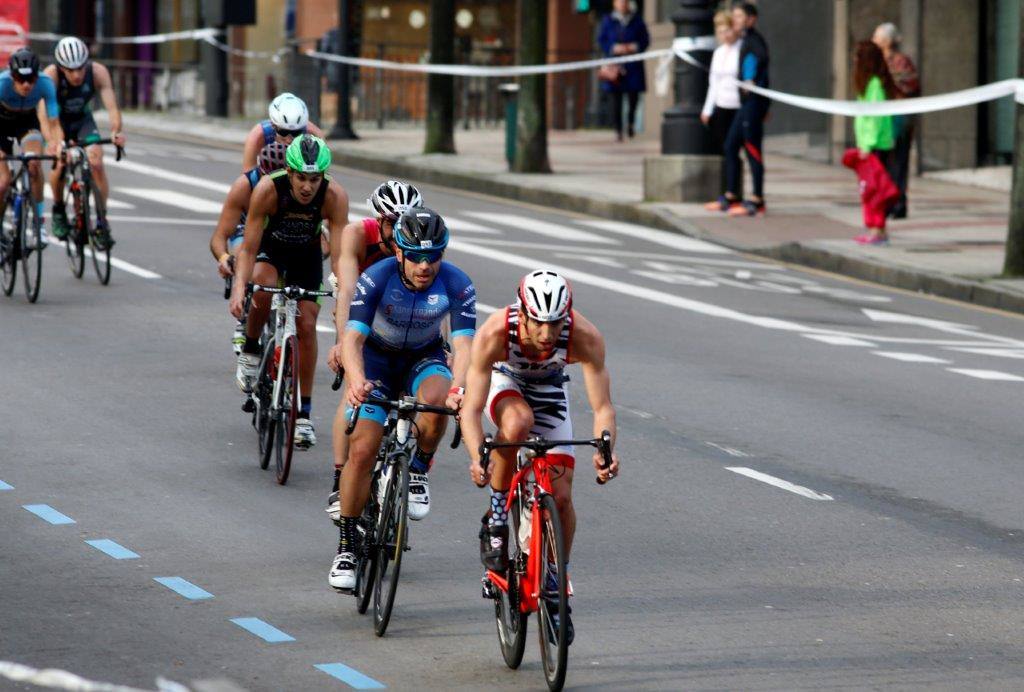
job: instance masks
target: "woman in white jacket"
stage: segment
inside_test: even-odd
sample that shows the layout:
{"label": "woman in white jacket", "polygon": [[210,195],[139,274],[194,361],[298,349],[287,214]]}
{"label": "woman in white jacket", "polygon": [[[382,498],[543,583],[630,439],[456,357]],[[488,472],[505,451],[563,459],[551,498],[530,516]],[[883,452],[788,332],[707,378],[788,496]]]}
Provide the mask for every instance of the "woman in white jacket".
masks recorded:
{"label": "woman in white jacket", "polygon": [[[714,21],[716,38],[719,44],[713,54],[710,67],[708,91],[700,119],[709,128],[718,147],[724,150],[723,144],[732,122],[740,106],[740,97],[738,85],[739,67],[739,58],[742,40],[733,28],[730,12],[720,11],[715,16]],[[733,205],[740,201],[726,192],[716,200],[706,204],[705,209],[726,212]],[[738,152],[733,153],[738,158]],[[740,165],[737,159],[736,166]]]}

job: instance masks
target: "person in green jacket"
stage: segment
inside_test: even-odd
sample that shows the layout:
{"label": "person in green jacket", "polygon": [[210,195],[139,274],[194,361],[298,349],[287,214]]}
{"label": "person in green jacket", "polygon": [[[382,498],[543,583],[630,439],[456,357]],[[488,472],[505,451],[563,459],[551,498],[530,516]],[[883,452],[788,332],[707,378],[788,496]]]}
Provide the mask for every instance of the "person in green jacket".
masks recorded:
{"label": "person in green jacket", "polygon": [[[856,46],[854,54],[853,84],[858,101],[877,102],[889,100],[896,96],[897,90],[889,71],[882,51],[872,41],[859,41]],[[855,116],[854,121],[854,129],[856,145],[862,159],[872,155],[877,156],[888,171],[891,167],[890,162],[895,142],[892,116]],[[884,228],[869,228],[869,237],[865,239],[874,244],[885,242],[888,234]]]}

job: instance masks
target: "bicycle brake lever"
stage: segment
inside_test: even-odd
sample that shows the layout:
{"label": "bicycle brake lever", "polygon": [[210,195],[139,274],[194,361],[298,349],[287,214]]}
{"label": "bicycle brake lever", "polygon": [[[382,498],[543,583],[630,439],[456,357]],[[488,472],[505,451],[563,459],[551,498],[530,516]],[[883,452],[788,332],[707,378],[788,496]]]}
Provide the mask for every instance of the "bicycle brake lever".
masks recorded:
{"label": "bicycle brake lever", "polygon": [[344,369],[339,369],[335,376],[334,380],[331,386],[333,391],[338,391],[342,385],[342,381],[344,377]]}
{"label": "bicycle brake lever", "polygon": [[359,405],[353,409],[353,412],[350,417],[348,425],[345,432],[346,435],[351,435],[359,419],[361,411],[362,405]]}
{"label": "bicycle brake lever", "polygon": [[461,442],[462,436],[461,426],[456,419],[456,426],[455,430],[451,444],[451,449],[456,449]]}
{"label": "bicycle brake lever", "polygon": [[[610,467],[612,463],[611,448],[611,439],[609,431],[605,430],[601,435],[600,440],[597,446],[603,458],[603,462],[600,467],[602,470]],[[599,477],[595,479],[598,485],[603,485],[615,477],[610,475],[608,479],[604,480]]]}

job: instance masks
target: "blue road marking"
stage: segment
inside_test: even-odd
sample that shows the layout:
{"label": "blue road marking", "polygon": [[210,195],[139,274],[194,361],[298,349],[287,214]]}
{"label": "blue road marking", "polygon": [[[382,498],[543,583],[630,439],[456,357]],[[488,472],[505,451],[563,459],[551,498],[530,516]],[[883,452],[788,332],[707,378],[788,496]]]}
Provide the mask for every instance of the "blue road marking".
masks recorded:
{"label": "blue road marking", "polygon": [[7,490],[11,490],[15,487],[11,485],[2,481],[0,481],[0,491]]}
{"label": "blue road marking", "polygon": [[214,598],[212,594],[180,577],[158,577],[153,580],[180,594],[179,595],[192,600],[196,600]]}
{"label": "blue road marking", "polygon": [[136,553],[128,549],[114,541],[109,539],[100,539],[96,540],[90,540],[84,541],[89,545],[99,550],[116,559],[135,559],[141,557]]}
{"label": "blue road marking", "polygon": [[250,617],[248,618],[236,618],[229,620],[233,623],[266,641],[270,643],[275,643],[295,641],[293,637],[282,631],[257,618]]}
{"label": "blue road marking", "polygon": [[54,525],[76,524],[74,520],[46,504],[33,504],[31,505],[23,505],[23,508]]}
{"label": "blue road marking", "polygon": [[334,677],[355,689],[361,690],[378,689],[386,689],[386,685],[377,681],[342,663],[330,663],[328,664],[318,664],[313,667]]}

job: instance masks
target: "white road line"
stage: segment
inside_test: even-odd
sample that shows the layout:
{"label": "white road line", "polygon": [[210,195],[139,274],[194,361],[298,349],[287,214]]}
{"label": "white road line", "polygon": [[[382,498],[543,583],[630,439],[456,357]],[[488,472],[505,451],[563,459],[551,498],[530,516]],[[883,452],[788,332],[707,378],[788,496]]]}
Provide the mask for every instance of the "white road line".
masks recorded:
{"label": "white road line", "polygon": [[628,236],[635,239],[648,241],[676,249],[691,252],[726,254],[733,254],[732,250],[718,245],[686,236],[644,226],[609,220],[580,220],[578,223],[611,232]]}
{"label": "white road line", "polygon": [[798,485],[789,482],[779,478],[745,467],[724,467],[728,470],[733,472],[765,483],[813,500],[824,501],[831,501],[835,499],[832,496]]}
{"label": "white road line", "polygon": [[226,195],[230,188],[229,184],[220,183],[189,175],[174,172],[158,167],[125,160],[110,165],[111,170],[123,169],[137,173],[170,181],[189,186],[196,187],[216,192],[222,195]]}
{"label": "white road line", "polygon": [[600,265],[615,268],[625,268],[626,265],[620,261],[611,257],[596,255],[584,255],[572,253],[556,253],[556,256],[561,258],[581,260]]}
{"label": "white road line", "polygon": [[831,345],[866,347],[875,347],[875,344],[864,340],[842,335],[816,334],[802,334],[803,337]]}
{"label": "white road line", "polygon": [[743,458],[750,457],[751,455],[741,450],[708,441],[705,441],[706,445],[724,452],[734,457]]}
{"label": "white road line", "polygon": [[[452,233],[466,232],[495,235],[500,235],[503,233],[499,230],[485,227],[474,222],[445,214],[443,217],[446,221]],[[365,214],[369,217],[376,217],[376,212],[368,204],[350,201],[350,210]]]}
{"label": "white road line", "polygon": [[594,233],[573,229],[567,224],[550,223],[529,217],[493,212],[477,212],[469,211],[468,215],[516,229],[521,232],[531,232],[565,241],[584,243],[619,244],[617,240],[600,236]]}
{"label": "white road line", "polygon": [[334,327],[318,323],[316,326],[316,331],[318,332],[332,334],[336,334],[336,331]]}
{"label": "white road line", "polygon": [[[135,206],[129,203],[107,198],[107,209],[123,209],[128,210],[135,209]],[[44,188],[44,199],[52,201],[53,199],[53,195],[51,187],[47,184]]]}
{"label": "white road line", "polygon": [[916,353],[900,352],[872,351],[872,353],[879,356],[896,360],[901,362],[916,363],[947,364],[951,364],[952,361],[950,361],[935,357]]}
{"label": "white road line", "polygon": [[476,305],[478,312],[492,313],[504,308],[499,308],[485,303],[477,302]]}
{"label": "white road line", "polygon": [[[111,266],[146,279],[152,280],[164,278],[161,275],[149,270],[130,263],[116,257],[111,257]],[[92,250],[88,247],[84,247],[84,253],[92,257]]]}
{"label": "white road line", "polygon": [[167,205],[174,206],[195,213],[220,214],[222,208],[222,204],[188,194],[168,189],[119,187],[117,192]]}
{"label": "white road line", "polygon": [[125,216],[120,215],[108,216],[108,220],[114,222],[146,224],[149,225],[165,225],[169,226],[180,225],[185,225],[206,226],[212,229],[216,224],[216,219],[183,219],[168,217]]}
{"label": "white road line", "polygon": [[986,348],[971,348],[957,347],[948,349],[954,351],[998,357],[1018,359],[1024,359],[1024,350],[1018,349]]}
{"label": "white road line", "polygon": [[1024,382],[1024,377],[998,371],[981,369],[946,368],[950,372],[961,374],[980,379],[994,381],[1001,381]]}

